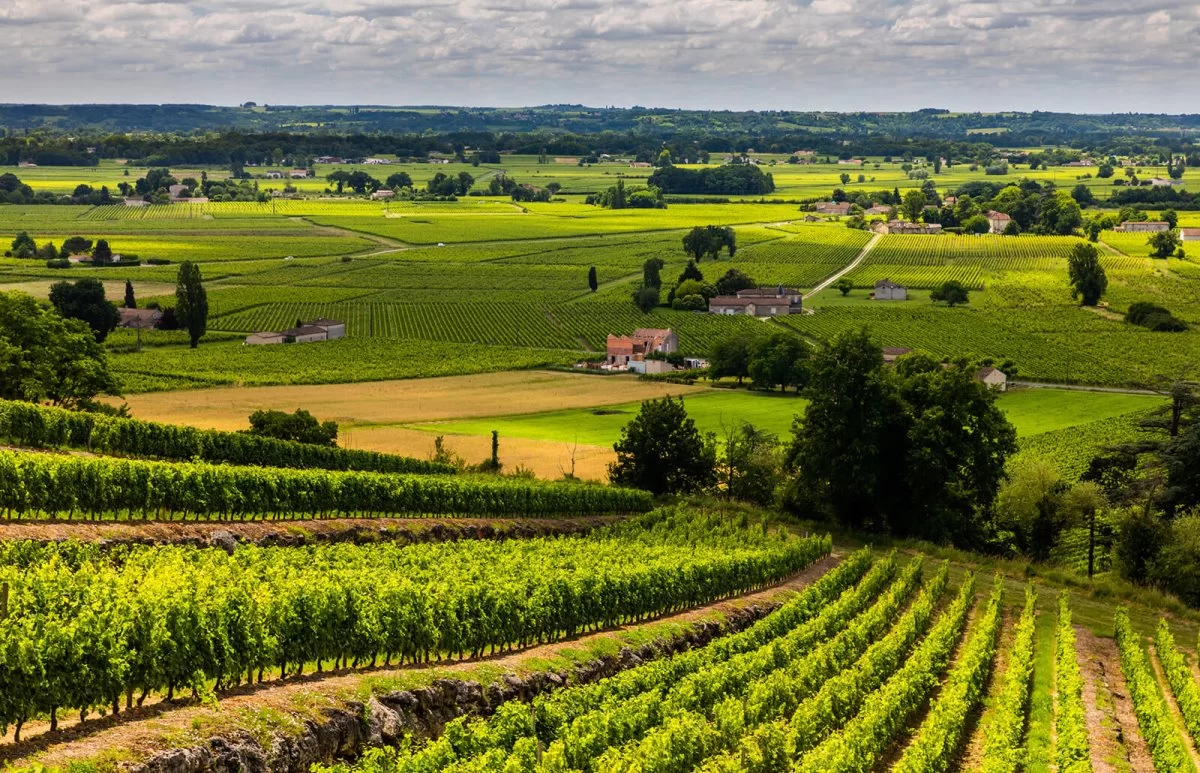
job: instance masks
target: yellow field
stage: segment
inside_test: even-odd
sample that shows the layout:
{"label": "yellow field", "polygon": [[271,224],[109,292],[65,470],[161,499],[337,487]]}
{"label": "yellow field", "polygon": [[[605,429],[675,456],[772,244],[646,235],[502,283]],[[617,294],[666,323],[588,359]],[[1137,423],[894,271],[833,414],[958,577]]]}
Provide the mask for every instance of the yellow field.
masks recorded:
{"label": "yellow field", "polygon": [[[0,283],[0,291],[19,291],[27,293],[39,298],[48,298],[51,285],[57,280],[30,280],[19,282]],[[137,281],[135,285],[135,293],[138,298],[145,298],[173,294],[175,290],[175,285],[161,282],[145,282]],[[106,298],[120,305],[124,299],[125,285],[125,279],[103,280]],[[79,276],[69,276],[68,272],[64,272],[63,280],[75,281]]]}
{"label": "yellow field", "polygon": [[697,393],[707,388],[641,381],[634,376],[601,376],[543,371],[518,371],[452,377],[327,385],[229,388],[138,394],[125,398],[135,418],[226,430],[246,429],[248,415],[258,409],[294,410],[302,407],[321,419],[333,419],[347,429],[358,428],[353,437],[366,438],[363,428],[456,419],[477,418],[632,402],[661,396]]}

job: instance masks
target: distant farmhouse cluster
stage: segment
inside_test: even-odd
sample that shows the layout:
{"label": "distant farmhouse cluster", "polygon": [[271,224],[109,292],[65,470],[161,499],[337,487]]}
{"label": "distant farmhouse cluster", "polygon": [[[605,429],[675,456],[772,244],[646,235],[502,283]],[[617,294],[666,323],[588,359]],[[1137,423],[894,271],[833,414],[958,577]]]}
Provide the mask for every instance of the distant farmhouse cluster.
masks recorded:
{"label": "distant farmhouse cluster", "polygon": [[616,372],[622,370],[644,374],[668,373],[672,371],[707,367],[707,362],[701,359],[678,357],[679,341],[677,333],[670,329],[638,328],[631,335],[619,336],[609,333],[606,344],[606,360],[599,368]]}
{"label": "distant farmhouse cluster", "polygon": [[246,337],[244,345],[264,345],[294,343],[306,343],[337,339],[345,337],[346,332],[344,323],[337,320],[321,318],[311,321],[283,331],[275,332],[258,332]]}
{"label": "distant farmhouse cluster", "polygon": [[[978,369],[975,374],[975,379],[993,390],[1002,392],[1007,391],[1008,381],[1007,374],[995,367],[987,366]],[[893,347],[885,347],[882,352],[884,365],[893,365],[902,357],[909,354],[914,350],[907,347]]]}

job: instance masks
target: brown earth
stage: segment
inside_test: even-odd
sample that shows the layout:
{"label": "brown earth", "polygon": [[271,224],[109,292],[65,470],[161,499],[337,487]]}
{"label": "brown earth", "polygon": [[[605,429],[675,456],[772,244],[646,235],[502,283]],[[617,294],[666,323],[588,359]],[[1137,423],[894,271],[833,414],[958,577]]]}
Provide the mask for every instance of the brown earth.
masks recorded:
{"label": "brown earth", "polygon": [[[1139,731],[1136,718],[1121,668],[1119,654],[1114,640],[1098,637],[1085,627],[1075,625],[1077,658],[1083,680],[1083,697],[1092,766],[1095,773],[1112,773],[1118,770],[1112,760],[1126,760],[1133,773],[1154,773],[1154,766],[1147,746]],[[1102,695],[1108,697],[1107,701],[1097,700]]]}
{"label": "brown earth", "polygon": [[[251,735],[269,747],[281,745],[269,737],[284,729],[320,734],[319,723],[337,715],[344,718],[349,710],[359,711],[367,696],[444,678],[473,679],[493,683],[502,682],[510,675],[532,675],[546,670],[548,664],[599,649],[615,650],[662,628],[670,639],[672,629],[686,633],[755,609],[760,616],[768,608],[774,608],[822,575],[843,557],[835,553],[782,583],[768,589],[635,625],[628,625],[505,654],[427,666],[386,667],[328,672],[234,689],[218,696],[219,701],[205,706],[182,700],[148,702],[142,709],[88,721],[60,720],[59,729],[51,736],[45,723],[26,725],[20,745],[11,744],[11,735],[0,737],[0,761],[19,767],[31,765],[66,766],[74,761],[119,759],[123,767],[173,749],[193,761],[198,749],[229,746],[224,737]],[[353,754],[359,749],[339,749],[340,753]]]}
{"label": "brown earth", "polygon": [[291,546],[324,542],[348,542],[363,543],[380,541],[433,542],[467,539],[522,538],[581,532],[620,520],[620,515],[564,518],[381,518],[231,522],[122,521],[118,522],[63,521],[0,521],[0,541],[31,540],[37,542],[57,542],[73,539],[78,541],[111,544],[185,544],[205,545],[228,541],[222,532],[238,543]]}

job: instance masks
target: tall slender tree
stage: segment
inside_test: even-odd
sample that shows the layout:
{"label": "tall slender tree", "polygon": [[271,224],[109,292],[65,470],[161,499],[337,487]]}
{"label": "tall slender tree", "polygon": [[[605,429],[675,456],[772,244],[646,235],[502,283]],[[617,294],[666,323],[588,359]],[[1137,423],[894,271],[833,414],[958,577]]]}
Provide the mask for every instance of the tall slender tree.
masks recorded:
{"label": "tall slender tree", "polygon": [[177,282],[175,315],[180,325],[189,332],[190,348],[197,348],[199,340],[206,331],[208,312],[208,304],[206,291],[203,285],[200,266],[190,261],[185,261],[180,265]]}

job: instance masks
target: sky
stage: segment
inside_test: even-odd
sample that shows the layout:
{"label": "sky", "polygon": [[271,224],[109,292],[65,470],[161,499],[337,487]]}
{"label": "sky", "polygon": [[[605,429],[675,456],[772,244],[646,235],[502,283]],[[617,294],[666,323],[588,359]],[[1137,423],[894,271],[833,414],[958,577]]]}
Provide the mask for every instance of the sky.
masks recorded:
{"label": "sky", "polygon": [[345,104],[515,106],[554,103],[718,109],[910,110],[929,106],[957,110],[1048,110],[1082,112],[1200,112],[1200,0],[1007,0],[1003,2],[962,2],[955,0],[0,0],[0,102],[69,103],[89,102],[238,104]]}

